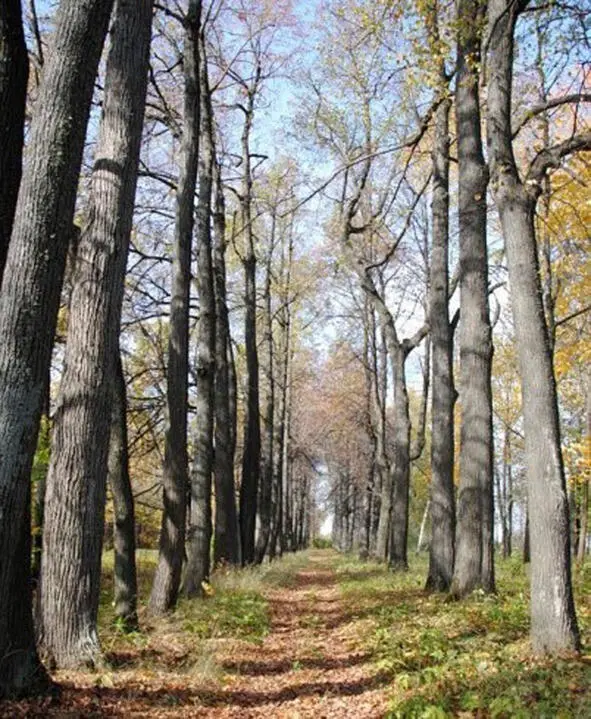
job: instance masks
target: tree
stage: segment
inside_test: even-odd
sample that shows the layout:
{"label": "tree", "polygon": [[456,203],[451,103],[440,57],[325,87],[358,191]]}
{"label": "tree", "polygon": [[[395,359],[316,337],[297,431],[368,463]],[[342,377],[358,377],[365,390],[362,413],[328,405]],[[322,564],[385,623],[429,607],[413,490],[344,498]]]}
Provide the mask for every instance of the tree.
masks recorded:
{"label": "tree", "polygon": [[[447,94],[447,81],[444,61],[441,59],[437,72],[438,89],[445,95],[435,113],[432,159],[433,170],[431,212],[432,216],[432,240],[430,258],[429,292],[429,320],[432,348],[433,382],[431,413],[432,422],[431,445],[431,474],[430,497],[431,539],[429,550],[429,567],[426,589],[446,592],[451,584],[454,566],[455,518],[455,498],[453,478],[454,458],[454,428],[453,337],[449,314],[449,194],[449,117],[451,101]],[[432,47],[436,49],[440,44],[437,3],[426,19]]]}
{"label": "tree", "polygon": [[235,497],[234,468],[234,460],[236,445],[236,408],[232,396],[231,388],[235,383],[235,371],[231,343],[226,286],[226,268],[225,263],[226,241],[225,205],[220,166],[215,164],[215,200],[213,220],[214,239],[213,250],[213,267],[215,286],[216,320],[215,395],[215,465],[214,469],[215,485],[215,513],[214,564],[226,562],[230,564],[240,564],[240,552],[238,522]]}
{"label": "tree", "polygon": [[456,125],[458,152],[459,225],[460,245],[460,393],[461,411],[460,468],[454,574],[451,591],[458,596],[464,596],[479,587],[490,593],[494,591],[493,528],[493,449],[491,380],[492,344],[488,297],[488,267],[486,221],[486,193],[488,174],[483,155],[479,91],[479,70],[481,37],[485,14],[485,4],[479,0],[461,0],[458,6],[458,64],[456,82]]}
{"label": "tree", "polygon": [[591,148],[591,133],[574,134],[556,146],[542,150],[522,180],[515,160],[511,119],[515,27],[520,13],[528,6],[528,1],[489,0],[489,23],[487,139],[493,196],[500,216],[508,264],[522,390],[527,471],[531,566],[531,635],[534,651],[541,653],[557,653],[580,648],[580,640],[571,585],[569,515],[560,437],[556,389],[548,334],[542,301],[534,221],[535,206],[540,193],[541,181],[549,168],[560,163],[562,158],[582,148]]}
{"label": "tree", "polygon": [[137,606],[137,583],[135,527],[135,512],[129,466],[127,420],[127,392],[120,351],[114,362],[116,362],[113,380],[113,402],[109,454],[108,459],[108,476],[113,502],[114,525],[113,532],[114,558],[114,614],[125,630],[132,631],[138,629]]}
{"label": "tree", "polygon": [[212,531],[211,493],[214,464],[213,450],[214,428],[214,402],[216,325],[215,291],[212,262],[211,209],[215,155],[213,117],[209,84],[205,40],[205,23],[202,23],[199,34],[200,151],[199,156],[199,190],[196,216],[197,288],[199,300],[199,317],[197,333],[196,362],[197,388],[194,450],[195,455],[191,479],[191,503],[187,552],[187,562],[183,586],[187,596],[201,595],[203,582],[209,580],[210,566],[210,547]]}
{"label": "tree", "polygon": [[0,104],[4,109],[0,118],[0,286],[9,245],[22,170],[22,158],[28,72],[29,64],[22,23],[21,0],[6,0],[0,8]]}
{"label": "tree", "polygon": [[0,696],[31,692],[47,683],[36,654],[33,633],[29,576],[30,539],[29,510],[30,474],[49,365],[67,249],[71,235],[77,184],[94,82],[113,2],[94,0],[83,4],[72,0],[63,0],[57,14],[52,53],[47,62],[32,124],[28,163],[23,173],[0,299],[0,327],[3,340],[0,351],[0,554],[2,561],[0,568]]}
{"label": "tree", "polygon": [[251,84],[245,83],[246,104],[240,106],[244,113],[244,122],[241,140],[243,173],[240,201],[242,215],[241,220],[245,243],[245,251],[243,259],[245,286],[244,302],[245,306],[245,343],[247,367],[246,388],[246,407],[244,425],[244,445],[242,459],[242,476],[240,488],[240,527],[242,560],[242,564],[252,564],[255,559],[255,529],[257,510],[257,496],[259,483],[261,450],[259,394],[259,366],[257,342],[257,321],[256,258],[252,211],[252,180],[250,139],[255,107],[254,103],[262,72],[261,59],[256,57],[254,78]]}
{"label": "tree", "polygon": [[116,0],[111,31],[111,43],[106,65],[103,107],[92,173],[87,222],[82,232],[76,258],[63,373],[55,415],[51,460],[48,474],[42,560],[39,638],[41,645],[53,664],[60,667],[93,666],[102,660],[96,626],[100,592],[100,574],[111,413],[125,270],[133,215],[145,103],[153,0]]}
{"label": "tree", "polygon": [[185,532],[188,479],[187,431],[189,318],[190,306],[191,252],[194,223],[194,201],[197,178],[200,111],[198,38],[201,19],[201,0],[189,0],[184,26],[184,53],[183,58],[184,96],[182,141],[180,155],[180,172],[176,193],[173,281],[169,328],[166,400],[168,406],[162,481],[163,485],[163,509],[160,534],[158,563],[150,599],[150,610],[157,614],[164,613],[175,606],[180,585],[185,548]]}

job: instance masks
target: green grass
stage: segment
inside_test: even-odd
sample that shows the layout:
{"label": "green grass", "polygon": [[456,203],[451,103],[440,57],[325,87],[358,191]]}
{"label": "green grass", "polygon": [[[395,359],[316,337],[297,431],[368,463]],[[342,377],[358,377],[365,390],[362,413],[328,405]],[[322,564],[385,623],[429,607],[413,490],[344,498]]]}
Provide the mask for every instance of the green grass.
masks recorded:
{"label": "green grass", "polygon": [[180,599],[175,612],[165,617],[154,619],[146,610],[157,561],[157,552],[153,550],[137,550],[139,598],[138,609],[140,628],[134,632],[125,632],[115,619],[113,607],[113,552],[104,552],[99,621],[99,632],[102,646],[108,661],[114,666],[124,663],[135,668],[148,669],[169,664],[172,672],[187,670],[207,676],[216,674],[212,642],[225,639],[259,644],[269,631],[270,620],[267,600],[263,598],[263,591],[269,588],[291,586],[299,569],[309,563],[306,553],[287,555],[278,561],[244,569],[223,568],[213,573],[207,596],[201,599]]}
{"label": "green grass", "polygon": [[[338,562],[339,587],[351,611],[351,620],[359,623],[359,646],[370,652],[378,666],[392,677],[390,717],[419,718],[456,717],[531,718],[591,717],[591,657],[544,659],[532,658],[529,642],[529,602],[526,571],[518,560],[497,561],[498,594],[490,597],[478,592],[464,602],[452,602],[444,595],[428,595],[423,590],[427,567],[426,557],[412,558],[410,572],[394,575],[378,565],[344,558]],[[591,574],[588,568],[574,575],[579,617],[585,645],[591,644]]]}

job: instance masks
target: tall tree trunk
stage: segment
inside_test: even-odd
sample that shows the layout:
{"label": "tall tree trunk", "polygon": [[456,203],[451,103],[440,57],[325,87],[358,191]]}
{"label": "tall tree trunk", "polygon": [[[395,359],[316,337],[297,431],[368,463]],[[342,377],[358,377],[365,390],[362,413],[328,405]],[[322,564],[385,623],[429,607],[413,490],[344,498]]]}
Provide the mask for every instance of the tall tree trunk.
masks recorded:
{"label": "tall tree trunk", "polygon": [[113,392],[114,357],[117,353],[125,270],[132,223],[146,92],[153,0],[116,0],[109,53],[106,66],[104,100],[91,183],[87,226],[83,230],[76,258],[63,374],[54,422],[52,455],[48,474],[42,561],[39,639],[44,651],[55,665],[61,667],[93,666],[102,660],[96,626],[100,592],[100,575],[107,468]]}
{"label": "tall tree trunk", "polygon": [[[362,278],[362,287],[369,297],[379,316],[384,333],[392,368],[394,400],[394,454],[389,478],[384,484],[391,486],[391,517],[389,533],[388,564],[394,570],[404,569],[408,567],[407,553],[411,451],[411,425],[405,373],[405,364],[409,355],[416,347],[424,336],[424,328],[412,338],[400,342],[393,317],[386,304],[383,294],[379,292],[369,271],[365,271]],[[378,530],[378,553],[381,548],[383,526],[382,523],[384,511],[380,512],[380,526]],[[382,503],[388,500],[388,486],[382,493]]]}
{"label": "tall tree trunk", "polygon": [[265,271],[264,306],[264,333],[263,340],[266,353],[266,363],[267,385],[263,426],[264,430],[264,439],[262,447],[262,460],[259,493],[259,532],[256,551],[256,563],[262,563],[269,543],[271,528],[272,496],[274,461],[275,434],[274,427],[275,405],[275,391],[273,333],[273,318],[271,302],[272,264],[277,218],[273,211],[270,242]]}
{"label": "tall tree trunk", "polygon": [[196,364],[197,386],[194,450],[195,455],[191,479],[191,503],[184,591],[189,597],[202,593],[202,583],[208,580],[210,571],[210,548],[212,533],[212,495],[214,407],[216,324],[215,291],[212,261],[211,208],[215,154],[212,110],[205,45],[205,32],[202,26],[199,35],[199,70],[201,121],[200,129],[199,190],[196,220],[197,275],[196,280],[199,303],[199,319],[197,333]]}
{"label": "tall tree trunk", "polygon": [[127,421],[127,392],[120,353],[118,349],[114,358],[115,364],[113,383],[113,402],[108,467],[108,474],[112,495],[114,519],[113,535],[114,555],[114,613],[126,631],[136,630],[138,626],[137,607],[137,581],[135,527],[135,511],[129,469]]}
{"label": "tall tree trunk", "polygon": [[245,329],[246,369],[246,398],[242,476],[240,491],[240,524],[242,559],[244,565],[253,563],[255,559],[255,530],[257,510],[257,498],[260,470],[261,441],[260,432],[259,387],[259,368],[257,342],[256,256],[252,223],[252,185],[250,139],[254,109],[254,92],[249,90],[248,95],[244,127],[242,135],[242,155],[243,175],[241,204],[242,208],[242,224],[246,246],[244,259],[245,285]]}
{"label": "tall tree trunk", "polygon": [[458,63],[456,93],[456,126],[458,150],[459,227],[460,243],[460,396],[461,406],[460,467],[455,564],[451,593],[462,598],[478,587],[490,592],[494,591],[493,535],[493,449],[491,380],[492,344],[488,297],[488,273],[486,215],[486,191],[488,178],[482,148],[479,96],[479,71],[481,32],[485,4],[479,0],[460,0],[458,8]]}
{"label": "tall tree trunk", "polygon": [[408,566],[407,554],[408,532],[410,476],[410,442],[411,428],[408,395],[405,376],[405,369],[406,353],[402,347],[395,348],[391,345],[390,350],[393,372],[394,408],[394,453],[392,467],[393,486],[391,528],[388,563],[393,570],[406,570]]}
{"label": "tall tree trunk", "polygon": [[435,134],[432,158],[433,165],[432,214],[432,243],[430,265],[430,311],[429,316],[432,347],[433,379],[432,401],[431,468],[430,500],[431,538],[429,549],[429,566],[426,589],[434,591],[447,591],[451,585],[454,566],[455,518],[455,497],[453,477],[454,463],[454,431],[453,338],[450,324],[448,298],[449,294],[449,117],[451,102],[446,97],[437,109],[435,117]]}
{"label": "tall tree trunk", "polygon": [[167,612],[176,605],[180,585],[185,549],[185,534],[187,495],[189,483],[188,470],[187,436],[189,316],[190,308],[191,252],[194,223],[194,202],[197,177],[199,146],[199,117],[200,113],[198,40],[201,12],[201,0],[189,0],[185,23],[183,60],[184,82],[183,131],[181,144],[179,176],[176,198],[173,273],[169,330],[166,403],[167,407],[167,419],[162,480],[163,488],[163,508],[159,544],[159,557],[150,598],[150,611],[155,614]]}
{"label": "tall tree trunk", "polygon": [[94,83],[112,5],[110,0],[94,0],[83,3],[73,0],[62,0],[57,13],[52,53],[47,63],[32,125],[27,162],[21,183],[0,298],[0,465],[0,677],[0,696],[30,692],[48,683],[38,659],[33,632],[30,586],[30,476],[56,323],[67,248],[70,237],[85,135]]}
{"label": "tall tree trunk", "polygon": [[[569,517],[565,478],[561,450],[556,388],[549,340],[544,316],[534,222],[534,213],[539,187],[535,181],[529,186],[521,182],[513,155],[511,121],[511,102],[514,31],[518,13],[527,3],[515,3],[508,0],[489,0],[491,36],[489,42],[488,73],[488,145],[493,195],[499,212],[506,250],[522,388],[531,546],[531,635],[534,652],[555,653],[580,649],[580,640],[571,585]],[[570,144],[563,149],[567,153],[574,146]]]}
{"label": "tall tree trunk", "polygon": [[216,182],[215,207],[213,220],[214,236],[213,261],[214,267],[216,314],[215,403],[215,517],[214,564],[224,563],[235,564],[240,562],[238,522],[236,509],[234,475],[235,433],[233,429],[236,419],[231,411],[230,398],[230,363],[231,341],[226,292],[225,241],[225,207],[220,168],[216,164]]}
{"label": "tall tree trunk", "polygon": [[0,287],[9,245],[22,171],[22,160],[27,87],[29,63],[23,30],[21,0],[4,0],[0,6],[0,105],[3,109],[0,115]]}

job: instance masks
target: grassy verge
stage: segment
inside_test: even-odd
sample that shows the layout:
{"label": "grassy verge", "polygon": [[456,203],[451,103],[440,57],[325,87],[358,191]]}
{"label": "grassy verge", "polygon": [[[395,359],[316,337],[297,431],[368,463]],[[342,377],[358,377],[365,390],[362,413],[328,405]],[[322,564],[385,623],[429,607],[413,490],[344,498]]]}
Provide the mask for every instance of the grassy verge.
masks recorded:
{"label": "grassy verge", "polygon": [[[392,675],[391,717],[418,717],[435,719],[440,717],[549,718],[591,717],[591,658],[589,654],[578,659],[537,659],[532,657],[528,639],[529,612],[526,570],[518,561],[499,561],[497,567],[498,594],[492,597],[477,593],[465,602],[452,602],[442,595],[429,595],[422,591],[427,568],[425,557],[413,558],[410,572],[395,575],[376,565],[342,558],[337,569],[342,596],[352,608],[351,621],[357,624],[360,647],[371,652],[377,664]],[[587,568],[575,576],[578,614],[587,651],[591,642],[591,571]]]}
{"label": "grassy verge", "polygon": [[186,672],[212,680],[220,675],[215,659],[216,645],[224,641],[259,643],[268,634],[270,621],[267,601],[262,594],[265,589],[290,585],[294,580],[298,570],[308,562],[306,553],[289,555],[271,564],[244,569],[226,568],[214,572],[207,596],[202,599],[180,599],[176,611],[165,617],[155,619],[147,613],[147,604],[157,560],[157,552],[149,550],[139,550],[137,556],[138,571],[140,631],[124,633],[115,620],[112,603],[113,595],[113,553],[109,552],[104,554],[99,627],[101,641],[106,657],[112,668],[144,671],[168,671],[176,674]]}

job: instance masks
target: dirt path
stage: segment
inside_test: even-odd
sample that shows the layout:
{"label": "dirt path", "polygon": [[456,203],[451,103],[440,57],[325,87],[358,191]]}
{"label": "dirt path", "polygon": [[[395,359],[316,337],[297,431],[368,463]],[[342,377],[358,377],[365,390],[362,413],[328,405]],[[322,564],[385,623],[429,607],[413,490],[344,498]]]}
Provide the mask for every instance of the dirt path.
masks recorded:
{"label": "dirt path", "polygon": [[306,567],[298,572],[291,587],[266,591],[271,613],[270,632],[260,645],[230,642],[221,645],[216,652],[216,660],[224,672],[222,681],[211,682],[210,686],[170,667],[165,671],[139,674],[118,670],[106,685],[97,686],[77,677],[69,683],[67,675],[58,677],[64,686],[60,699],[0,706],[0,716],[107,717],[277,717],[302,718],[383,717],[387,707],[387,677],[381,674],[368,657],[355,648],[355,631],[352,626],[352,612],[340,596],[335,572],[330,568],[330,553],[312,553]]}
{"label": "dirt path", "polygon": [[368,656],[355,649],[355,635],[350,624],[351,612],[340,597],[335,574],[331,569],[325,554],[312,556],[308,567],[297,574],[295,587],[268,592],[272,615],[271,632],[260,647],[253,647],[238,657],[224,659],[224,669],[238,672],[235,680],[227,687],[228,706],[206,712],[202,716],[229,717],[379,717],[384,715],[387,706],[384,689],[387,679],[380,675]]}

